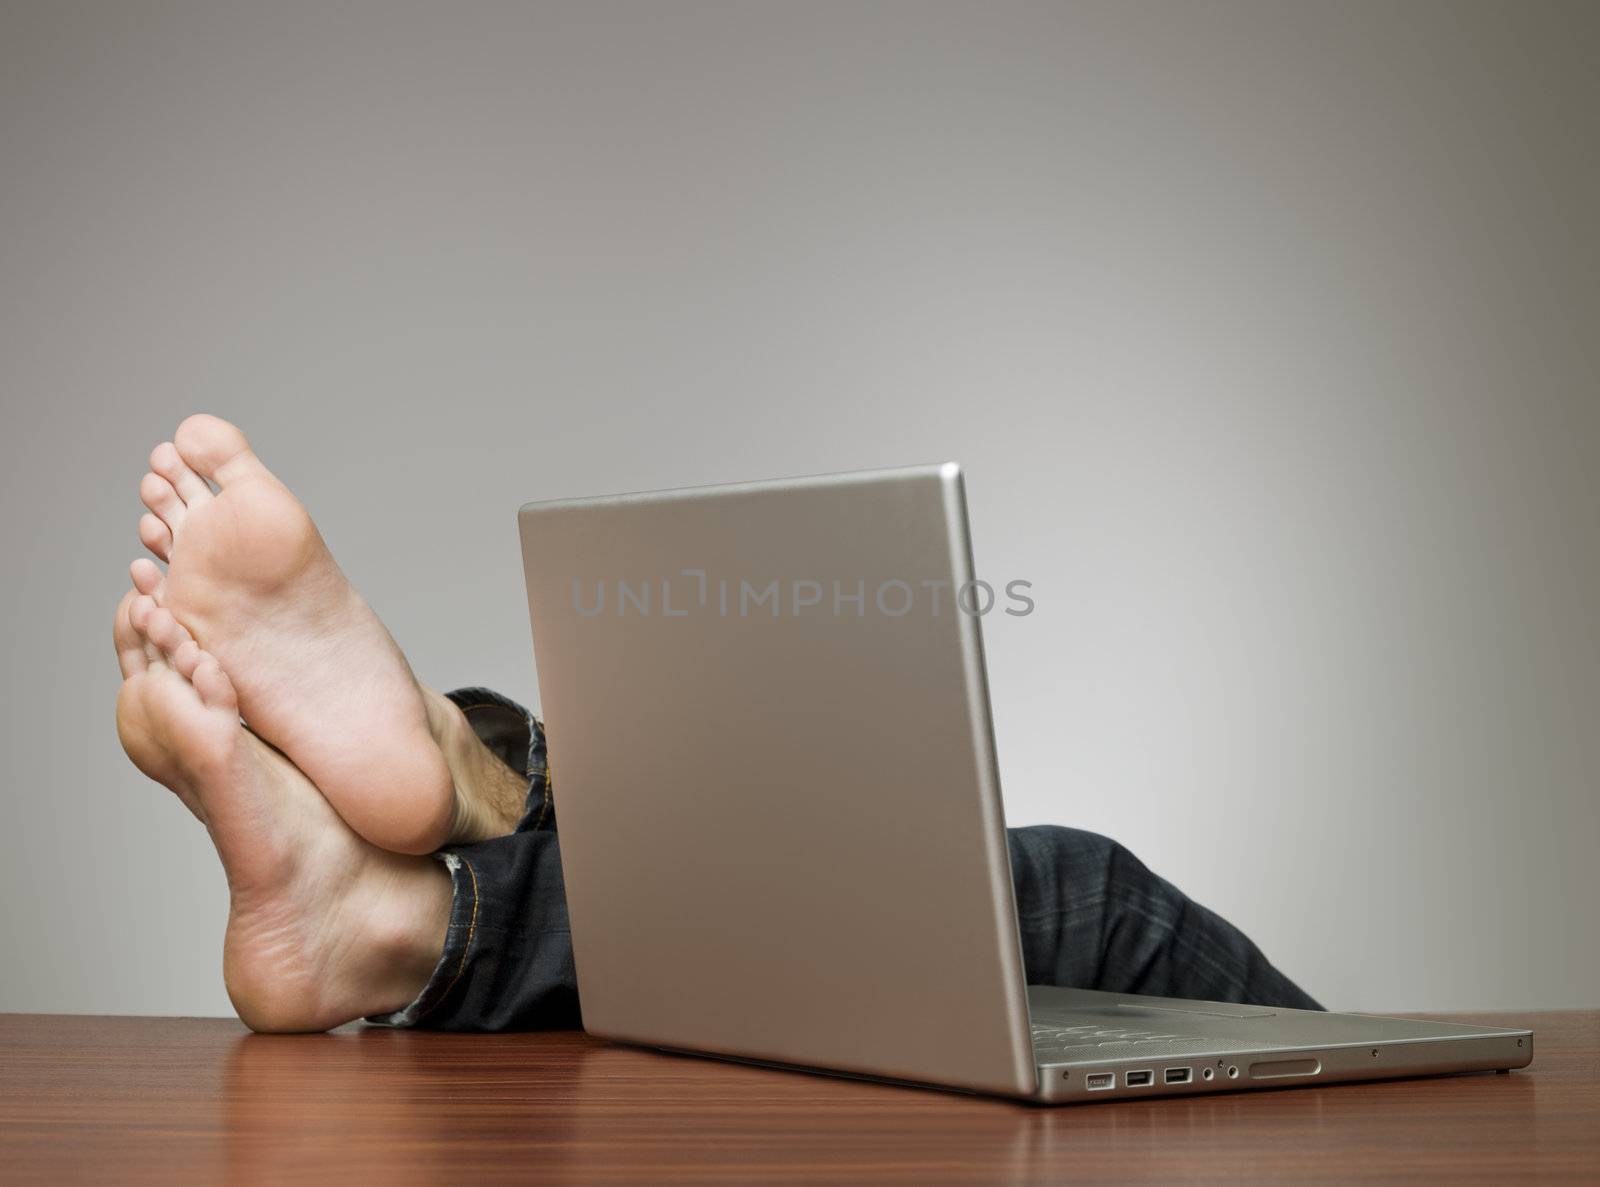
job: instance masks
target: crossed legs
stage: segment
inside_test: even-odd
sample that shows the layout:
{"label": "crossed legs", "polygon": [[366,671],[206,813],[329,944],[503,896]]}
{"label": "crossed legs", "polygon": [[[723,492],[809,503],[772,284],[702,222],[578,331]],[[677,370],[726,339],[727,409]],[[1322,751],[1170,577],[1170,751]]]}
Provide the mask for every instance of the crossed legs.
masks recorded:
{"label": "crossed legs", "polygon": [[[224,982],[241,1019],[259,1031],[321,1030],[360,1017],[395,1014],[397,1023],[480,1029],[574,1024],[579,1017],[557,837],[545,811],[524,813],[531,795],[546,792],[539,725],[513,705],[488,705],[522,734],[496,757],[454,701],[419,683],[381,621],[343,575],[302,504],[258,459],[237,427],[204,415],[191,417],[153,452],[139,491],[148,509],[138,533],[153,556],[132,563],[133,587],[117,606],[113,635],[124,679],[117,706],[118,735],[139,770],[171,789],[210,833],[229,879],[230,914],[224,949]],[[1054,827],[1012,830],[1010,854],[1029,981],[1170,996],[1315,1007],[1242,933],[1153,874],[1119,845],[1091,834]],[[513,752],[530,756],[524,772],[509,764]],[[425,855],[444,848],[449,868]]]}
{"label": "crossed legs", "polygon": [[170,788],[209,831],[227,873],[231,902],[224,954],[224,981],[241,1018],[258,1030],[318,1030],[369,1014],[398,1009],[415,996],[439,959],[450,909],[451,881],[444,867],[424,855],[446,843],[508,834],[521,812],[525,781],[482,746],[459,710],[447,698],[418,684],[386,629],[340,571],[304,508],[256,457],[238,428],[210,416],[195,416],[153,451],[139,491],[149,511],[140,522],[140,539],[167,568],[145,557],[132,564],[133,588],[117,606],[113,636],[124,679],[117,703],[118,736],[139,770]]}

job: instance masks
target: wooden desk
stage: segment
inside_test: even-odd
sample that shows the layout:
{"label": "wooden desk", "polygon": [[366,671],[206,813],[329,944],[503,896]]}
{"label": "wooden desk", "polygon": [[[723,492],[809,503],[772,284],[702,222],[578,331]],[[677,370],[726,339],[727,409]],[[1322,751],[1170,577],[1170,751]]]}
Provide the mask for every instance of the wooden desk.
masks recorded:
{"label": "wooden desk", "polygon": [[1530,1173],[1542,1180],[1600,1178],[1600,1011],[1473,1017],[1469,1020],[1537,1029],[1536,1062],[1525,1072],[1046,1109],[978,1098],[760,1069],[623,1048],[568,1032],[491,1036],[353,1029],[329,1036],[254,1037],[232,1020],[0,1015],[0,1180],[7,1182],[234,1180],[276,1183],[304,1181],[605,1182],[1027,1182],[1066,1179],[1373,1179],[1426,1177],[1504,1181]]}

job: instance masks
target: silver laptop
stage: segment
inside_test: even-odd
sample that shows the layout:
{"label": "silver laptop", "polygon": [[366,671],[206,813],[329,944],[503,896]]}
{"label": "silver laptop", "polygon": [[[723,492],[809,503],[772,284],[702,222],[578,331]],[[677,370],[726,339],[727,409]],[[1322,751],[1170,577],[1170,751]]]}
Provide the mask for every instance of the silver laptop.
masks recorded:
{"label": "silver laptop", "polygon": [[949,464],[525,505],[519,520],[584,1026],[596,1036],[679,1051],[1055,1103],[1524,1067],[1532,1057],[1532,1032],[1026,985],[1020,949],[981,642],[983,616],[1025,609],[1016,591],[975,581],[960,469]]}

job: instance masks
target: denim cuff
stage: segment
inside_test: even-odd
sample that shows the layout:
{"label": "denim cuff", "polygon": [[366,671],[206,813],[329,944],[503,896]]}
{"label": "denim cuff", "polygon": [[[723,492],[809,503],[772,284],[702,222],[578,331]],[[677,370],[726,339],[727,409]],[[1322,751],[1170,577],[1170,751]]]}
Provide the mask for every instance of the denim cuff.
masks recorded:
{"label": "denim cuff", "polygon": [[[526,708],[490,689],[472,687],[445,693],[461,710],[477,736],[492,753],[527,779],[525,810],[516,832],[553,828],[554,818],[543,726]],[[471,961],[478,929],[479,891],[476,872],[467,856],[447,849],[434,855],[451,873],[453,893],[452,908],[441,958],[419,996],[398,1012],[367,1017],[369,1023],[398,1027],[411,1027],[444,1001]]]}

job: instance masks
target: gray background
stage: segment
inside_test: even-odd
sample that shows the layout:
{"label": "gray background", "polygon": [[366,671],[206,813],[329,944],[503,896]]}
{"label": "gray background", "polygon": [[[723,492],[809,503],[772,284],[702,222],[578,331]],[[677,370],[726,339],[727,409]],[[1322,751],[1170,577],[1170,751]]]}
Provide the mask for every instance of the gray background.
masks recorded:
{"label": "gray background", "polygon": [[980,571],[1035,581],[1038,613],[988,623],[1003,780],[1012,822],[1055,820],[1106,831],[1253,934],[1284,968],[1332,1006],[1391,1009],[1600,1005],[1592,872],[1600,842],[1600,483],[1596,479],[1597,6],[1593,4],[889,4],[6,4],[0,22],[0,334],[4,406],[4,823],[0,830],[0,1010],[226,1012],[219,970],[225,884],[202,830],[117,748],[109,617],[133,555],[142,459],[192,409],[235,417],[316,515],[341,561],[433,684],[480,682],[535,696],[513,512],[526,499],[954,458],[968,466]]}

